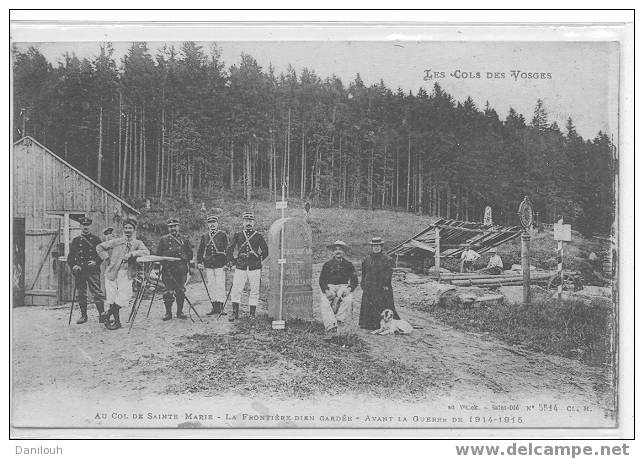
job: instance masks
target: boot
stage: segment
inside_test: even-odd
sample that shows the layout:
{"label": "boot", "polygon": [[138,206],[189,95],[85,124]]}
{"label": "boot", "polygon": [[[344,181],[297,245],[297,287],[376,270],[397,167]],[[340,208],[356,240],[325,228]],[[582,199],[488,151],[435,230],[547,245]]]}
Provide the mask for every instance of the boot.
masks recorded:
{"label": "boot", "polygon": [[177,312],[176,317],[179,319],[187,319],[187,317],[184,313],[183,315],[183,307],[182,303],[180,306],[178,303],[177,308]]}
{"label": "boot", "polygon": [[113,303],[111,304],[110,304],[107,312],[103,313],[101,318],[98,320],[102,320],[102,322],[105,326],[107,329],[110,322],[110,318],[113,312],[115,304]]}
{"label": "boot", "polygon": [[229,322],[233,322],[235,320],[239,318],[239,303],[232,303],[233,309],[233,314],[230,316],[229,321]]}
{"label": "boot", "polygon": [[251,304],[250,309],[250,318],[255,318],[256,310],[256,306],[252,306]]}
{"label": "boot", "polygon": [[207,312],[206,315],[209,316],[213,315],[221,313],[220,312],[219,307],[219,303],[217,302],[212,302],[212,307],[211,311]]}
{"label": "boot", "polygon": [[106,327],[110,330],[116,330],[120,328],[121,328],[120,317],[119,312],[120,308],[117,304],[113,304],[115,305],[111,306],[112,310],[112,315],[114,316],[114,320],[115,321],[106,323]]}
{"label": "boot", "polygon": [[87,314],[87,305],[79,305],[81,313],[81,315],[79,319],[77,320],[76,324],[81,324],[86,323],[88,319]]}
{"label": "boot", "polygon": [[164,321],[171,320],[172,318],[172,302],[166,302],[165,305],[166,314],[163,316],[162,320]]}
{"label": "boot", "polygon": [[104,323],[104,315],[105,313],[104,306],[103,302],[98,302],[97,301],[96,306],[99,316],[99,324]]}

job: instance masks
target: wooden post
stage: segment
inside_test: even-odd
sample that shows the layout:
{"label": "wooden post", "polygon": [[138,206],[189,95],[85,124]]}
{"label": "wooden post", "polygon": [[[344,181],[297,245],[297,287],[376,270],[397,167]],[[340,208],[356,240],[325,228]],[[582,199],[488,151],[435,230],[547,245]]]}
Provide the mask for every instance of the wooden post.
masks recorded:
{"label": "wooden post", "polygon": [[[561,302],[564,282],[563,259],[563,241],[558,239],[557,255],[558,269],[558,273],[557,273],[560,277],[560,283],[558,287],[558,301]],[[563,218],[560,218],[558,222],[559,225],[563,225]]]}
{"label": "wooden post", "polygon": [[530,253],[529,255],[530,247],[530,241],[531,237],[528,231],[525,229],[521,236],[521,255],[523,278],[523,305],[526,306],[530,305]]}
{"label": "wooden post", "polygon": [[438,277],[439,280],[440,278],[440,228],[436,226],[435,231],[435,267]]}

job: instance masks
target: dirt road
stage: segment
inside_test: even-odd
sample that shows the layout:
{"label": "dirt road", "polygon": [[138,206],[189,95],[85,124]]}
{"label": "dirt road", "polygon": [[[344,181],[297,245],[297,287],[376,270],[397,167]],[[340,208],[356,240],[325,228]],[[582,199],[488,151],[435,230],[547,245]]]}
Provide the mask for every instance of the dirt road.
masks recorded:
{"label": "dirt road", "polygon": [[[350,393],[343,397],[329,397],[322,394],[309,400],[290,400],[258,393],[242,394],[236,391],[180,394],[168,394],[168,386],[182,383],[182,375],[173,370],[187,337],[240,333],[224,318],[205,317],[208,301],[200,284],[191,284],[187,294],[197,306],[205,322],[185,320],[161,321],[162,303],[156,299],[149,318],[145,318],[148,302],[144,303],[131,334],[126,328],[111,333],[98,324],[95,310],[90,309],[90,321],[83,326],[67,325],[68,307],[28,307],[13,309],[13,412],[14,426],[177,426],[177,419],[132,419],[131,411],[163,412],[208,411],[212,417],[199,420],[199,426],[253,426],[253,419],[228,419],[237,412],[261,413],[276,409],[282,412],[322,412],[346,412],[348,407],[385,414],[398,412],[403,407],[448,420],[441,427],[463,425],[452,423],[448,414],[456,411],[467,420],[473,414],[523,415],[523,425],[503,425],[509,427],[549,425],[557,426],[582,425],[609,426],[613,424],[611,381],[601,368],[587,366],[574,360],[530,352],[486,336],[456,330],[439,322],[426,313],[398,304],[400,314],[416,328],[410,336],[379,337],[358,330],[357,335],[367,344],[364,350],[372,361],[392,361],[405,365],[430,384],[423,399],[378,400],[368,394]],[[406,284],[394,283],[396,297],[404,297],[409,288]],[[306,369],[293,366],[291,378],[299,378]],[[339,426],[354,426],[362,420],[355,417]],[[405,419],[400,426],[427,427]],[[280,372],[289,373],[287,361]],[[267,311],[263,303],[258,312]],[[119,419],[120,412],[129,417]],[[387,426],[397,421],[389,420]]]}

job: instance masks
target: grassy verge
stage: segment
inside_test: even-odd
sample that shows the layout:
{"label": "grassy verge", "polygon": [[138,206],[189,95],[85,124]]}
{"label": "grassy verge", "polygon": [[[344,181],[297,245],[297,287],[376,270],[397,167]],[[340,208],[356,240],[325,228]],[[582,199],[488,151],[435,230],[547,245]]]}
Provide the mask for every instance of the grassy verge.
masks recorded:
{"label": "grassy verge", "polygon": [[[311,211],[309,222],[313,233],[313,254],[314,262],[326,261],[330,256],[326,246],[339,238],[351,247],[350,259],[356,262],[370,251],[369,241],[376,235],[385,238],[387,249],[405,240],[431,223],[435,218],[404,212],[397,212],[389,210],[373,210],[335,207],[314,207]],[[168,198],[162,203],[155,199],[151,199],[151,209],[140,209],[138,233],[154,250],[160,236],[166,233],[166,222],[169,217],[177,217],[181,225],[180,231],[189,236],[194,245],[198,244],[198,236],[207,230],[205,218],[208,214],[213,213],[219,216],[220,228],[230,235],[241,228],[241,215],[248,210],[252,210],[255,214],[257,230],[266,234],[272,223],[280,217],[280,211],[276,210],[274,202],[260,199],[268,196],[262,196],[250,203],[240,198],[234,192],[222,191],[215,195],[196,195],[193,204],[189,204],[184,200]],[[304,216],[304,202],[292,197],[288,202],[287,217]],[[201,211],[202,201],[207,211]]]}
{"label": "grassy verge", "polygon": [[588,302],[581,299],[566,299],[560,304],[542,294],[535,294],[531,306],[506,303],[471,308],[459,307],[445,307],[444,303],[431,307],[430,313],[454,328],[478,332],[486,332],[506,342],[523,346],[531,350],[577,359],[589,365],[610,365],[613,361],[610,343],[612,316],[612,309],[607,307],[605,300],[599,299]]}
{"label": "grassy verge", "polygon": [[431,376],[398,362],[382,359],[377,360],[369,356],[364,342],[357,333],[342,333],[325,340],[324,328],[319,324],[303,322],[289,322],[286,331],[273,331],[266,317],[257,319],[254,325],[246,318],[236,322],[234,332],[229,335],[193,335],[181,344],[177,354],[182,358],[171,368],[176,372],[176,383],[167,388],[170,393],[214,393],[231,391],[246,395],[269,394],[280,397],[308,397],[318,395],[333,395],[360,394],[391,398],[416,399],[427,394],[435,384]]}

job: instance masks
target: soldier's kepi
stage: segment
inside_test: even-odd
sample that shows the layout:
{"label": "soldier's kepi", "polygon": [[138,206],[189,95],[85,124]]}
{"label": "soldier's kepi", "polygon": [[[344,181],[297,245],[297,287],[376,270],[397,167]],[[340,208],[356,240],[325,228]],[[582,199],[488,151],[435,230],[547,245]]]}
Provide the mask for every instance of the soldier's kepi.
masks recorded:
{"label": "soldier's kepi", "polygon": [[[254,318],[259,300],[260,285],[262,262],[268,255],[268,246],[263,236],[253,229],[255,222],[254,216],[251,212],[247,212],[242,215],[243,223],[243,230],[234,234],[233,238],[226,251],[228,261],[236,266],[231,291],[231,299],[233,306],[233,313],[228,320],[233,321],[239,317],[239,312],[241,293],[247,281],[250,285],[249,304],[250,316]],[[237,251],[237,257],[233,256]]]}
{"label": "soldier's kepi", "polygon": [[188,317],[183,313],[183,306],[185,298],[185,285],[189,271],[189,263],[193,255],[192,246],[187,238],[179,234],[179,221],[175,218],[170,218],[167,223],[169,233],[161,237],[159,243],[157,251],[157,255],[161,256],[174,257],[181,259],[177,261],[167,261],[162,263],[162,280],[166,287],[166,292],[163,297],[166,315],[161,319],[165,321],[172,319],[172,305],[176,298],[177,308],[176,318],[185,319]]}
{"label": "soldier's kepi", "polygon": [[208,232],[200,237],[200,243],[197,252],[197,267],[201,270],[205,270],[207,285],[206,287],[212,299],[212,309],[206,315],[222,314],[222,307],[226,296],[225,287],[225,273],[224,269],[227,263],[226,250],[228,246],[228,238],[225,232],[218,229],[218,216],[212,215],[207,218]]}
{"label": "soldier's kepi", "polygon": [[80,222],[82,229],[81,235],[73,239],[71,243],[67,261],[72,270],[75,280],[78,302],[80,309],[81,315],[76,324],[81,324],[87,322],[87,290],[91,293],[99,315],[99,322],[103,322],[104,304],[105,296],[101,287],[100,274],[100,268],[101,260],[96,251],[97,245],[101,243],[101,239],[97,236],[91,233],[91,229],[92,219],[85,217]]}

